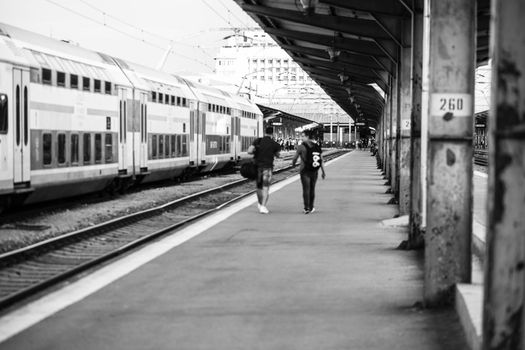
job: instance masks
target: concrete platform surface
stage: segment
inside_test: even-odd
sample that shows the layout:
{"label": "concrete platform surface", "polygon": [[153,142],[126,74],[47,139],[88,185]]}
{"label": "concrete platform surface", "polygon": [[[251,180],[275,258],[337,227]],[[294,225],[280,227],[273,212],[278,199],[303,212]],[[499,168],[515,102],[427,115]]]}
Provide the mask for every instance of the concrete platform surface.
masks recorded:
{"label": "concrete platform surface", "polygon": [[77,349],[184,349],[244,350],[267,349],[338,349],[361,350],[384,349],[445,350],[468,349],[454,309],[436,311],[420,309],[416,304],[422,298],[422,259],[414,252],[394,250],[406,236],[404,229],[380,225],[381,220],[392,218],[396,213],[396,206],[386,204],[391,197],[385,191],[384,181],[369,152],[357,151],[327,166],[327,180],[318,183],[317,213],[301,215],[300,181],[296,181],[270,196],[270,215],[257,214],[255,204],[242,210],[205,232],[85,298],[0,344],[0,349]]}

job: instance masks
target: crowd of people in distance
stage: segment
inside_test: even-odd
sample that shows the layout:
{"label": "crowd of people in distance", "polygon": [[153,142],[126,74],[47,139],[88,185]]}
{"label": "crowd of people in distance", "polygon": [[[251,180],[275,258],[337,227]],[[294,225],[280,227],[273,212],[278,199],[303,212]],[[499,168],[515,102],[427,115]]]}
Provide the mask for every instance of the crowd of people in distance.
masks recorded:
{"label": "crowd of people in distance", "polygon": [[296,147],[300,144],[300,140],[289,137],[290,138],[277,138],[275,141],[280,145],[281,149],[281,151],[291,151],[296,150]]}

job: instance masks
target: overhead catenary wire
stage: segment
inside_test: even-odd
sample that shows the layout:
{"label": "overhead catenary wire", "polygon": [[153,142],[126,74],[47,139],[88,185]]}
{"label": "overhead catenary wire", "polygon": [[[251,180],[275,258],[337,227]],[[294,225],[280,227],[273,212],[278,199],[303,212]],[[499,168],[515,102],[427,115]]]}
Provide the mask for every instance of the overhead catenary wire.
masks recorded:
{"label": "overhead catenary wire", "polygon": [[210,57],[212,57],[208,53],[203,50],[199,45],[194,45],[171,39],[171,38],[149,31],[136,25],[123,20],[94,5],[89,2],[85,0],[77,0],[94,10],[101,13],[104,16],[113,19],[113,20],[129,27],[141,33],[149,35],[156,38],[170,42],[170,44],[174,44],[186,46],[194,48],[197,48]]}
{"label": "overhead catenary wire", "polygon": [[[59,3],[52,0],[44,0],[47,2],[64,10],[74,14],[87,20],[97,24],[101,25],[119,33],[127,37],[141,42],[151,47],[156,48],[160,50],[165,50],[167,48],[160,45],[144,39],[113,26],[104,22],[105,21],[100,21]],[[171,49],[170,52],[182,58],[192,61],[196,62],[208,68],[213,70],[213,67],[206,63],[192,57],[185,55]]]}
{"label": "overhead catenary wire", "polygon": [[230,14],[231,15],[245,27],[248,28],[249,26],[248,24],[241,19],[232,11],[230,9],[227,5],[226,6],[222,0],[218,0],[218,1]]}
{"label": "overhead catenary wire", "polygon": [[225,21],[229,26],[234,27],[235,27],[231,22],[214,8],[205,0],[202,0],[202,4],[203,3],[212,11],[219,17]]}

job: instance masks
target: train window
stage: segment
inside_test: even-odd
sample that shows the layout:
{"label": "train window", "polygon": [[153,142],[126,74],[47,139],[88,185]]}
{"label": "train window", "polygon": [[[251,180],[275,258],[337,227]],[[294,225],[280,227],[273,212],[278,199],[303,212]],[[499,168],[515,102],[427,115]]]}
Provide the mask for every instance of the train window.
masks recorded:
{"label": "train window", "polygon": [[90,78],[88,77],[83,77],[83,90],[86,91],[90,91]]}
{"label": "train window", "polygon": [[175,96],[171,96],[171,105],[175,105]]}
{"label": "train window", "polygon": [[167,104],[169,104],[169,100],[170,96],[167,94],[166,93],[164,103]]}
{"label": "train window", "polygon": [[74,164],[78,164],[79,158],[79,135],[77,134],[72,134],[71,137],[71,150],[70,148],[71,154],[71,163]]}
{"label": "train window", "polygon": [[6,134],[8,130],[8,98],[6,94],[0,94],[0,134]]}
{"label": "train window", "polygon": [[159,140],[158,155],[159,158],[163,158],[164,152],[164,135],[160,135],[158,136]]}
{"label": "train window", "polygon": [[171,157],[173,158],[177,156],[176,141],[176,136],[174,135],[170,135],[170,141]]}
{"label": "train window", "polygon": [[95,162],[101,162],[102,158],[102,139],[101,134],[95,134]]}
{"label": "train window", "polygon": [[177,97],[177,106],[180,106],[181,104],[181,98],[179,97]]}
{"label": "train window", "polygon": [[72,74],[70,74],[70,87],[73,89],[78,89],[78,75]]}
{"label": "train window", "polygon": [[40,83],[40,70],[36,68],[31,67],[30,70],[30,82],[35,83]]}
{"label": "train window", "polygon": [[151,96],[152,102],[156,102],[157,95],[156,92],[152,91],[151,94]]}
{"label": "train window", "polygon": [[157,135],[153,135],[152,138],[152,158],[155,159],[157,158]]}
{"label": "train window", "polygon": [[182,156],[187,156],[188,151],[187,148],[187,135],[182,135],[182,141],[181,150]]}
{"label": "train window", "polygon": [[107,82],[106,80],[105,85],[105,94],[111,95],[112,93],[112,86],[111,82]]}
{"label": "train window", "polygon": [[208,111],[211,111],[211,104],[208,104]]}
{"label": "train window", "polygon": [[113,135],[109,133],[106,133],[105,136],[104,149],[105,147],[105,162],[107,163],[111,163],[113,160]]}
{"label": "train window", "polygon": [[48,85],[52,84],[52,72],[51,70],[46,68],[42,68],[42,83],[44,84],[48,84]]}
{"label": "train window", "polygon": [[57,86],[65,87],[65,82],[66,78],[65,73],[61,72],[57,72]]}
{"label": "train window", "polygon": [[164,99],[163,93],[159,93],[158,96],[158,103],[162,103],[163,101],[163,97]]}
{"label": "train window", "polygon": [[20,130],[21,126],[20,113],[20,87],[18,84],[16,87],[16,94],[15,98],[16,98],[15,102],[16,108],[16,115],[15,119],[16,127],[15,125],[16,133],[16,144],[19,145],[20,143]]}
{"label": "train window", "polygon": [[186,123],[183,123],[183,133],[186,133]]}
{"label": "train window", "polygon": [[182,98],[182,106],[185,107],[187,106],[187,102],[186,98]]}
{"label": "train window", "polygon": [[97,79],[94,79],[94,91],[97,92],[101,92],[101,81]]}
{"label": "train window", "polygon": [[169,135],[165,135],[165,151],[164,153],[166,158],[168,158],[170,154],[170,150]]}
{"label": "train window", "polygon": [[58,135],[58,140],[57,144],[58,148],[58,163],[63,165],[66,161],[66,135],[62,133],[61,133],[59,134]]}
{"label": "train window", "polygon": [[24,88],[24,103],[23,107],[24,119],[24,144],[26,145],[28,144],[29,136],[29,130],[28,111],[28,90],[26,85]]}
{"label": "train window", "polygon": [[83,160],[84,164],[90,164],[91,160],[91,134],[87,134],[89,133],[83,135]]}
{"label": "train window", "polygon": [[50,165],[52,161],[52,135],[49,133],[44,133],[43,136],[43,164],[46,165]]}
{"label": "train window", "polygon": [[177,157],[183,156],[182,155],[182,147],[181,149],[182,143],[182,135],[176,135],[176,148],[177,154],[176,152]]}

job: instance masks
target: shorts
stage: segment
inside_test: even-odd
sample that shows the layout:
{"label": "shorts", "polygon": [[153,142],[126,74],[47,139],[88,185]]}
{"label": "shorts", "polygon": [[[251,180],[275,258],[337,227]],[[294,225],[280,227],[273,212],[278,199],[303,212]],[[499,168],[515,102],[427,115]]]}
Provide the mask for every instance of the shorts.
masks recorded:
{"label": "shorts", "polygon": [[258,189],[262,189],[264,187],[269,187],[271,183],[272,175],[273,171],[272,168],[258,168],[258,172],[257,176],[256,183]]}

